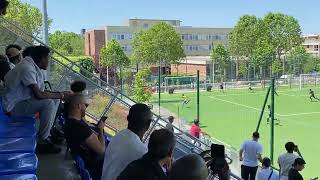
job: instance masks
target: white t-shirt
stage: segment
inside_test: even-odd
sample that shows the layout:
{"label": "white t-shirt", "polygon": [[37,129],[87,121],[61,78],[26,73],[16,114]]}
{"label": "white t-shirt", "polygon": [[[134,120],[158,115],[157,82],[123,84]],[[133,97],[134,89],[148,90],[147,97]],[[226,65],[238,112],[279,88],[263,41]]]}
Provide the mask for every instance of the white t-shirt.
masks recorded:
{"label": "white t-shirt", "polygon": [[32,58],[27,56],[11,70],[7,73],[4,79],[5,81],[5,88],[6,86],[8,92],[4,95],[3,100],[3,107],[6,112],[9,112],[14,108],[15,104],[21,101],[29,99],[33,96],[33,94],[31,90],[28,86],[32,84],[37,84],[40,89],[44,91],[44,78],[43,74],[41,70],[34,62]]}
{"label": "white t-shirt", "polygon": [[263,150],[262,145],[256,141],[252,140],[248,140],[243,143],[241,148],[243,151],[243,160],[242,165],[248,166],[250,167],[254,167],[258,166],[258,154],[261,154],[262,156]]}
{"label": "white t-shirt", "polygon": [[112,139],[105,152],[105,156],[104,160],[102,176],[101,180],[115,180],[126,167],[131,162],[140,158],[146,153],[147,153],[147,145],[143,144],[139,137],[129,129],[124,129],[115,135]]}
{"label": "white t-shirt", "polygon": [[[271,169],[269,168],[265,168],[267,169],[261,169],[258,174],[258,180],[268,180],[269,177],[271,173]],[[272,176],[271,175],[270,180],[279,180],[279,176],[277,172],[273,171]]]}
{"label": "white t-shirt", "polygon": [[281,170],[280,175],[283,176],[288,176],[289,170],[291,169],[293,162],[294,164],[295,159],[299,157],[299,156],[293,153],[287,153],[280,155],[278,158],[278,162],[281,168]]}

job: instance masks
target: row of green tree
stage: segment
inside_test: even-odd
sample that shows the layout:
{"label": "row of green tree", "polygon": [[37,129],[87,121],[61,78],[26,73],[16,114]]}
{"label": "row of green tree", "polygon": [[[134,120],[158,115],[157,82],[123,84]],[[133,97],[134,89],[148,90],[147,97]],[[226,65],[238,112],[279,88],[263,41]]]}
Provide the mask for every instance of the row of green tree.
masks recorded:
{"label": "row of green tree", "polygon": [[214,62],[218,65],[218,72],[222,77],[226,77],[226,70],[232,63],[236,63],[236,77],[247,77],[250,66],[259,69],[256,73],[261,78],[266,78],[267,70],[270,76],[278,76],[282,74],[293,74],[308,73],[318,69],[319,58],[313,57],[307,53],[302,44],[303,40],[301,34],[301,29],[299,23],[294,17],[279,13],[270,13],[262,18],[257,18],[256,16],[244,15],[240,19],[229,35],[229,39],[228,48],[222,45],[218,45],[212,50],[211,57]]}

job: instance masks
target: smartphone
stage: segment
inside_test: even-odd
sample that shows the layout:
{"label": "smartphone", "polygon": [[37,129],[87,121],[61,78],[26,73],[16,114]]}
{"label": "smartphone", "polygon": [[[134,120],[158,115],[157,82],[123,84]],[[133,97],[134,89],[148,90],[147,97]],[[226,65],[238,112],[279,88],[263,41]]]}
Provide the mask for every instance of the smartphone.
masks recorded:
{"label": "smartphone", "polygon": [[103,116],[100,118],[100,122],[101,120],[104,124],[106,120],[107,120],[108,116]]}
{"label": "smartphone", "polygon": [[212,144],[211,147],[211,157],[214,158],[225,158],[225,149],[224,145],[214,144]]}

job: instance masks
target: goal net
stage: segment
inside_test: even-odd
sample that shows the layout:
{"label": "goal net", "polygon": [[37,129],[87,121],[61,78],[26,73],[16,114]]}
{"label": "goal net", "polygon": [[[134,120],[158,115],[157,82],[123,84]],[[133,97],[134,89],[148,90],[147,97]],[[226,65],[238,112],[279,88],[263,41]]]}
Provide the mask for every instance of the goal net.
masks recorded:
{"label": "goal net", "polygon": [[320,85],[320,73],[313,73],[309,74],[300,74],[300,78],[299,81],[300,79],[299,85],[300,83],[300,89],[304,88],[313,87],[318,87],[316,86]]}
{"label": "goal net", "polygon": [[184,89],[184,88],[186,89],[195,87],[197,82],[197,77],[195,76],[169,76],[164,78],[165,87],[166,91],[170,88]]}

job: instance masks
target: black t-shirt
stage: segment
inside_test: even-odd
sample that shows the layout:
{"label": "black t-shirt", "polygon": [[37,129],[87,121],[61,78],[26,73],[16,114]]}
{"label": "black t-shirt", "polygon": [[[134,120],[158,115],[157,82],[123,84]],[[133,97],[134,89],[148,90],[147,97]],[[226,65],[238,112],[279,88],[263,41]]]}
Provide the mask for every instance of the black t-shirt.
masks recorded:
{"label": "black t-shirt", "polygon": [[90,150],[85,146],[84,145],[85,140],[93,133],[90,127],[82,120],[81,121],[73,119],[68,119],[66,120],[65,129],[65,136],[68,144],[70,148],[72,153],[78,155],[84,155],[84,154],[88,155],[88,152],[90,155]]}
{"label": "black t-shirt", "polygon": [[295,169],[293,168],[292,167],[289,171],[288,175],[289,179],[290,180],[303,180],[303,178],[299,172]]}
{"label": "black t-shirt", "polygon": [[66,123],[64,127],[65,137],[73,155],[79,155],[84,161],[85,165],[89,172],[93,180],[100,180],[102,172],[103,160],[104,156],[100,156],[96,153],[85,146],[85,140],[94,133],[94,132],[87,123],[82,120],[81,121],[73,119],[66,119]]}

